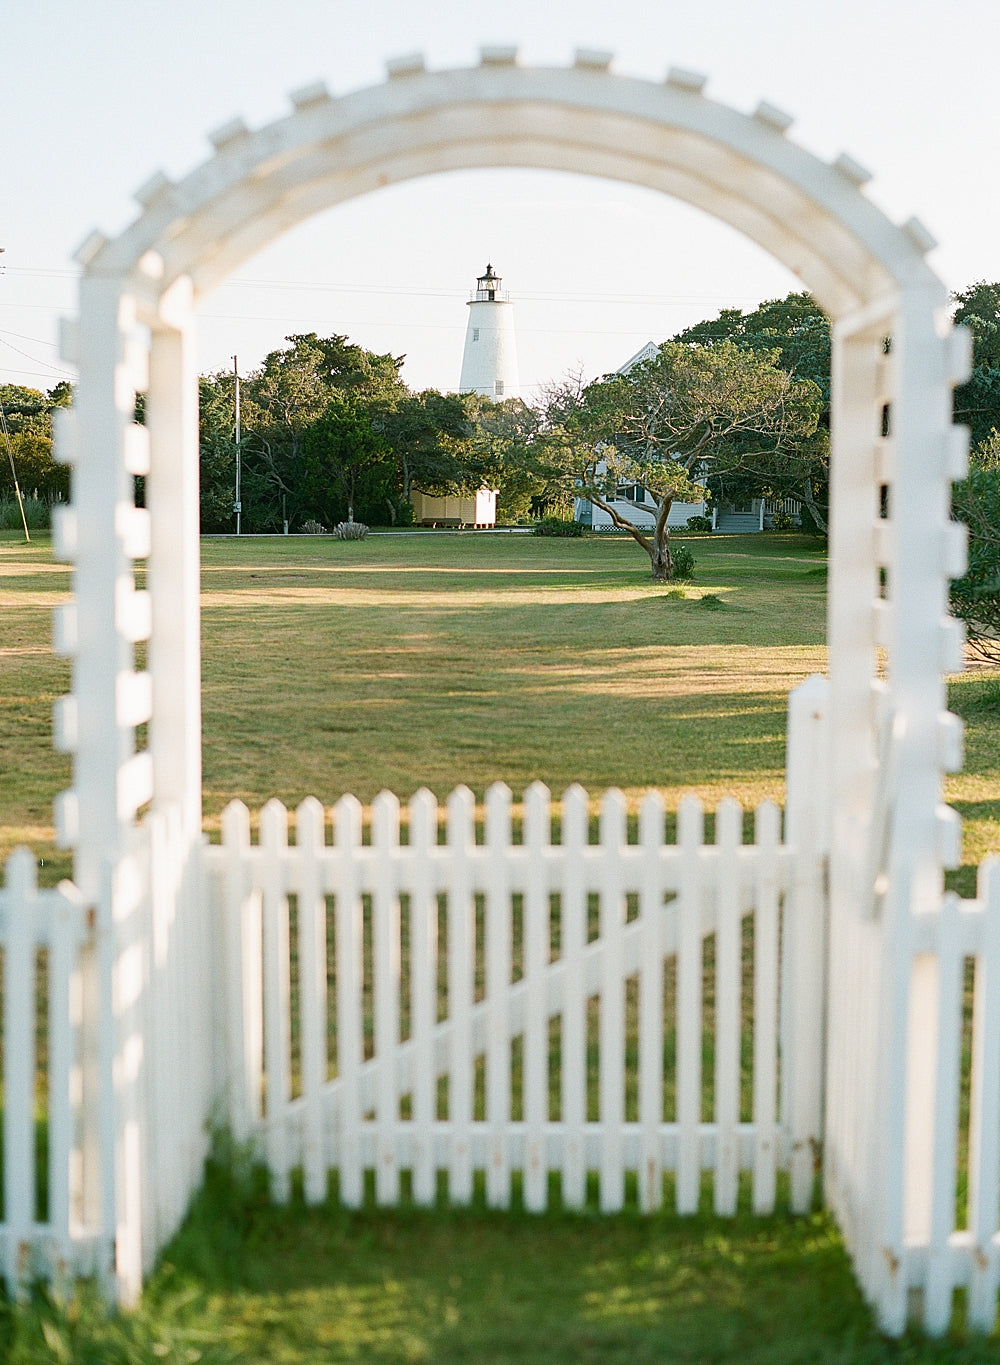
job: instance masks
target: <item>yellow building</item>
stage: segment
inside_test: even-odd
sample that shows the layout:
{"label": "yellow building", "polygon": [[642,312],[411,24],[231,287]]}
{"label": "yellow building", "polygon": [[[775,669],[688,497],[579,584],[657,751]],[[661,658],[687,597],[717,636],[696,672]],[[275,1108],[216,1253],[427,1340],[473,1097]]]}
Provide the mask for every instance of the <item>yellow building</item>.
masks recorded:
{"label": "yellow building", "polygon": [[496,520],[497,490],[481,489],[473,495],[434,496],[413,489],[410,500],[413,508],[415,525],[455,526],[483,528],[495,526]]}

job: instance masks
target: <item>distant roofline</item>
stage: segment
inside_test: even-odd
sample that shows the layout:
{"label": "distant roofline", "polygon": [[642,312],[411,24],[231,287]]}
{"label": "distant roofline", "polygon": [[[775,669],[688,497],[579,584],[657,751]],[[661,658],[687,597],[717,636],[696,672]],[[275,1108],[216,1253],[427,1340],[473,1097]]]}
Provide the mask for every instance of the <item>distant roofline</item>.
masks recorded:
{"label": "distant roofline", "polygon": [[651,358],[659,353],[659,347],[654,341],[650,340],[637,352],[614,372],[619,375],[627,374],[633,367],[647,359]]}

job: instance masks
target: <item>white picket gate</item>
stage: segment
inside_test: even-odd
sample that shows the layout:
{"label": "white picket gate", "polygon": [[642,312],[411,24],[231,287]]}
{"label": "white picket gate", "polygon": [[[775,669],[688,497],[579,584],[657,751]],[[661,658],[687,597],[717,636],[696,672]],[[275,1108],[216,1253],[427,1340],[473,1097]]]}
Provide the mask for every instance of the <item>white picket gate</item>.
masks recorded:
{"label": "white picket gate", "polygon": [[[637,842],[628,841],[625,798],[612,790],[601,800],[598,843],[589,839],[587,795],[573,786],[554,810],[547,789],[536,783],[525,794],[522,838],[515,842],[509,789],[497,784],[486,795],[484,829],[477,839],[474,797],[462,786],[450,795],[441,843],[437,802],[424,790],[410,802],[401,843],[399,802],[386,792],[373,803],[370,843],[362,842],[361,806],[350,796],[337,803],[329,844],[323,808],[311,798],[299,806],[291,845],[286,810],[274,801],[261,811],[259,844],[251,844],[249,813],[237,802],[225,812],[223,845],[205,850],[212,899],[223,911],[230,969],[227,987],[232,1122],[242,1137],[259,1131],[278,1196],[288,1196],[292,1168],[302,1167],[308,1199],[325,1198],[331,1169],[348,1206],[362,1201],[365,1170],[373,1170],[376,1200],[397,1203],[405,1169],[417,1204],[432,1203],[443,1170],[452,1201],[471,1198],[474,1172],[484,1172],[487,1203],[505,1208],[518,1170],[528,1210],[546,1208],[551,1172],[559,1172],[565,1205],[584,1203],[588,1172],[598,1173],[601,1210],[623,1207],[626,1172],[637,1178],[640,1207],[652,1211],[664,1200],[664,1172],[675,1172],[675,1208],[685,1214],[698,1207],[702,1171],[712,1171],[716,1213],[735,1213],[740,1172],[751,1171],[754,1209],[773,1210],[777,1171],[791,1168],[793,1208],[810,1206],[821,1127],[823,968],[823,851],[783,845],[778,808],[764,803],[754,815],[754,843],[743,844],[743,809],[731,799],[718,806],[714,843],[705,843],[703,807],[691,796],[680,804],[676,844],[664,840],[664,803],[650,793],[640,807]],[[703,998],[707,941],[714,945],[709,1008]],[[743,1081],[746,1048],[752,1048],[752,1087]]]}

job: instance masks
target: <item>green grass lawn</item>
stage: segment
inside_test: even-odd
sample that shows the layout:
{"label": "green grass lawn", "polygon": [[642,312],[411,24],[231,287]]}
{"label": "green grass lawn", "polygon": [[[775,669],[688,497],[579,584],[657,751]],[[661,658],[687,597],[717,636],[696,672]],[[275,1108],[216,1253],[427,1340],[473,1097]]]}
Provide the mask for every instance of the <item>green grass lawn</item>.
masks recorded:
{"label": "green grass lawn", "polygon": [[[784,535],[690,539],[697,563],[694,581],[671,589],[653,585],[642,553],[622,539],[553,540],[523,536],[376,536],[354,543],[302,538],[203,542],[203,738],[205,825],[214,834],[225,802],[238,795],[254,809],[275,794],[291,806],[310,793],[330,804],[348,790],[367,803],[384,786],[405,798],[423,784],[442,798],[461,781],[481,800],[488,783],[502,778],[518,797],[538,777],[558,793],[577,780],[593,794],[619,785],[634,810],[643,791],[658,787],[672,806],[689,789],[713,805],[722,795],[782,800],[786,692],[810,673],[824,670],[825,560],[816,541]],[[271,1209],[253,1182],[215,1175],[151,1284],[140,1312],[114,1323],[81,1301],[68,1313],[39,1302],[0,1318],[0,1360],[23,1361],[499,1362],[626,1361],[984,1361],[996,1358],[997,1343],[882,1342],[859,1299],[839,1238],[826,1217],[717,1220],[487,1213]],[[50,655],[50,609],[69,592],[70,570],[53,563],[46,538],[27,546],[0,532],[0,669],[0,856],[24,841],[44,860],[43,881],[70,874],[70,861],[53,846],[50,801],[69,780],[69,761],[50,750],[51,702],[68,687],[69,666]],[[989,849],[1000,850],[1000,677],[977,670],[952,681],[952,704],[967,721],[967,765],[946,790],[966,820],[965,865],[951,881],[972,895],[975,865]]]}

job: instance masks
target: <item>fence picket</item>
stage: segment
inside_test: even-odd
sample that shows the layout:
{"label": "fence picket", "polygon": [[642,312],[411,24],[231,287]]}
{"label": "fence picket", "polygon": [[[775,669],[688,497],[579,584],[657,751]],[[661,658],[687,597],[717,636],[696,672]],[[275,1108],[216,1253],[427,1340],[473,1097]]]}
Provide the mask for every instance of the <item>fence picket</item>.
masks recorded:
{"label": "fence picket", "polygon": [[701,802],[693,796],[686,796],[680,804],[678,815],[678,842],[681,854],[677,964],[677,1097],[676,1104],[678,1139],[676,1205],[678,1214],[697,1213],[700,1190],[701,1155],[700,1151],[702,1012],[702,873],[701,852],[704,834],[704,817]]}
{"label": "fence picket", "polygon": [[320,1203],[327,1194],[327,1171],[322,1112],[323,1092],[327,1077],[327,1037],[326,907],[320,858],[325,846],[325,819],[323,805],[312,797],[304,799],[296,811],[296,845],[299,863],[298,888],[298,961],[300,993],[302,1093],[304,1107],[303,1124],[303,1174],[305,1199],[309,1203]]}
{"label": "fence picket", "polygon": [[586,1117],[586,1019],[587,997],[584,983],[583,954],[587,938],[587,894],[584,880],[585,858],[588,851],[588,799],[583,787],[574,784],[564,793],[562,810],[561,941],[561,956],[564,966],[561,1026],[561,1117],[563,1136],[562,1199],[567,1208],[583,1208],[586,1191],[586,1171],[584,1147],[584,1124]]}
{"label": "fence picket", "polygon": [[623,793],[613,789],[605,793],[601,804],[600,827],[603,853],[600,916],[600,928],[603,951],[600,991],[599,1058],[599,1106],[601,1126],[600,1206],[602,1213],[621,1210],[624,1200],[624,1171],[622,1155],[622,1127],[624,1118],[625,1056],[625,985],[622,951],[622,933],[626,910],[621,871],[621,853],[626,841],[626,808]]}
{"label": "fence picket", "polygon": [[777,1084],[779,922],[779,884],[777,860],[780,835],[780,813],[775,803],[765,802],[758,806],[755,817],[756,873],[756,898],[753,939],[754,967],[753,1046],[753,1114],[754,1136],[753,1207],[757,1215],[771,1214],[774,1209],[776,1193],[777,1141],[776,1108]]}
{"label": "fence picket", "polygon": [[10,1286],[20,1285],[24,1268],[19,1264],[21,1247],[30,1244],[36,1186],[34,1156],[35,985],[34,947],[36,939],[37,894],[35,860],[27,850],[20,847],[11,854],[6,863],[7,902],[9,907],[4,942],[3,999],[3,1159],[4,1219],[7,1227],[5,1275]]}
{"label": "fence picket", "polygon": [[228,1038],[228,1114],[236,1142],[247,1143],[261,1118],[261,1074],[263,1045],[260,908],[259,889],[249,886],[250,815],[244,803],[235,800],[227,805],[222,815],[222,885],[226,965],[226,1027]]}
{"label": "fence picket", "polygon": [[997,1023],[1000,1018],[1000,858],[989,857],[979,871],[979,902],[984,919],[974,984],[969,1139],[968,1224],[973,1243],[968,1308],[969,1327],[985,1334],[994,1330],[997,1318],[997,1298],[1000,1287],[1000,1120],[1000,1028]]}
{"label": "fence picket", "polygon": [[399,1199],[399,1176],[395,1142],[399,1108],[396,1073],[396,1060],[399,1041],[400,979],[400,915],[396,879],[397,857],[399,845],[399,801],[391,792],[382,791],[372,804],[372,846],[374,851],[373,934],[373,988],[374,1044],[377,1072],[376,1086],[375,1193],[377,1203],[391,1205]]}
{"label": "fence picket", "polygon": [[961,1031],[964,958],[957,944],[959,897],[948,893],[944,898],[939,918],[938,961],[938,1017],[934,1120],[933,1189],[931,1193],[930,1248],[925,1286],[924,1321],[928,1332],[938,1336],[946,1330],[951,1317],[954,1283],[947,1240],[955,1225],[957,1138],[959,1106]]}
{"label": "fence picket", "polygon": [[664,839],[664,805],[659,793],[649,792],[640,806],[639,840],[643,852],[639,899],[639,911],[642,928],[642,943],[639,979],[639,1113],[640,1133],[639,1168],[639,1200],[641,1210],[647,1214],[655,1211],[662,1205],[663,1189],[661,1126],[663,1117],[664,957],[662,938],[662,910],[664,897],[660,875],[660,856]]}
{"label": "fence picket", "polygon": [[548,886],[546,881],[545,852],[551,838],[550,793],[542,783],[535,782],[528,787],[524,795],[525,815],[524,840],[527,873],[524,896],[524,971],[526,992],[523,1053],[525,1142],[524,1157],[524,1202],[528,1212],[543,1212],[547,1202],[547,1168],[545,1144],[545,1127],[548,1116],[548,1020],[545,973],[549,959],[550,932]]}
{"label": "fence picket", "polygon": [[474,908],[469,861],[470,851],[475,845],[474,796],[467,787],[458,786],[448,799],[447,845],[449,852],[448,902],[448,1010],[451,1023],[451,1063],[449,1075],[449,1198],[457,1204],[467,1204],[472,1198],[472,1170],[469,1132],[473,1114],[474,1079],[471,1026],[474,980]]}
{"label": "fence picket", "polygon": [[288,813],[280,802],[272,799],[261,811],[261,847],[265,853],[263,884],[264,1001],[264,1049],[266,1084],[266,1143],[274,1196],[280,1202],[288,1201],[291,1191],[290,1176],[293,1160],[286,1116],[288,1101],[291,1097],[290,1074],[290,1040],[291,1006],[289,927],[287,888],[283,855],[287,847]]}
{"label": "fence picket", "polygon": [[79,948],[83,906],[72,883],[63,882],[49,946],[48,1009],[49,1039],[48,1075],[49,1135],[48,1169],[49,1221],[60,1246],[60,1254],[65,1261],[69,1259],[70,1192],[69,1181],[74,1119],[69,1081],[74,1055],[73,1027],[70,1012],[71,999],[75,989],[76,954]]}
{"label": "fence picket", "polygon": [[433,794],[424,787],[410,801],[410,844],[413,851],[413,875],[410,892],[411,994],[411,1033],[414,1049],[412,1084],[412,1194],[415,1205],[427,1207],[433,1204],[436,1193],[434,1139],[436,1085],[433,1040],[437,1009],[438,913],[431,872],[431,857],[437,843],[438,807]]}
{"label": "fence picket", "polygon": [[715,970],[715,1060],[714,1083],[715,1119],[717,1133],[714,1176],[714,1210],[717,1216],[733,1216],[737,1208],[739,1155],[737,1128],[740,1112],[741,903],[742,806],[732,798],[725,798],[719,804],[716,814],[716,842],[719,852],[716,883],[717,917]]}
{"label": "fence picket", "polygon": [[489,1023],[486,1048],[486,1115],[490,1133],[486,1182],[487,1202],[492,1207],[507,1208],[510,1201],[510,1155],[508,1139],[511,1110],[511,1061],[509,999],[512,971],[511,951],[512,925],[510,879],[511,813],[511,791],[505,784],[495,783],[487,790],[485,805],[485,828],[487,852],[486,879],[486,983]]}
{"label": "fence picket", "polygon": [[361,805],[354,796],[344,795],[335,806],[335,843],[338,853],[335,893],[337,1048],[339,1115],[340,1198],[347,1208],[361,1207],[364,1193],[360,1127],[362,1116],[360,1085],[360,1072],[363,1060],[363,1012],[362,909],[358,859],[361,848]]}

